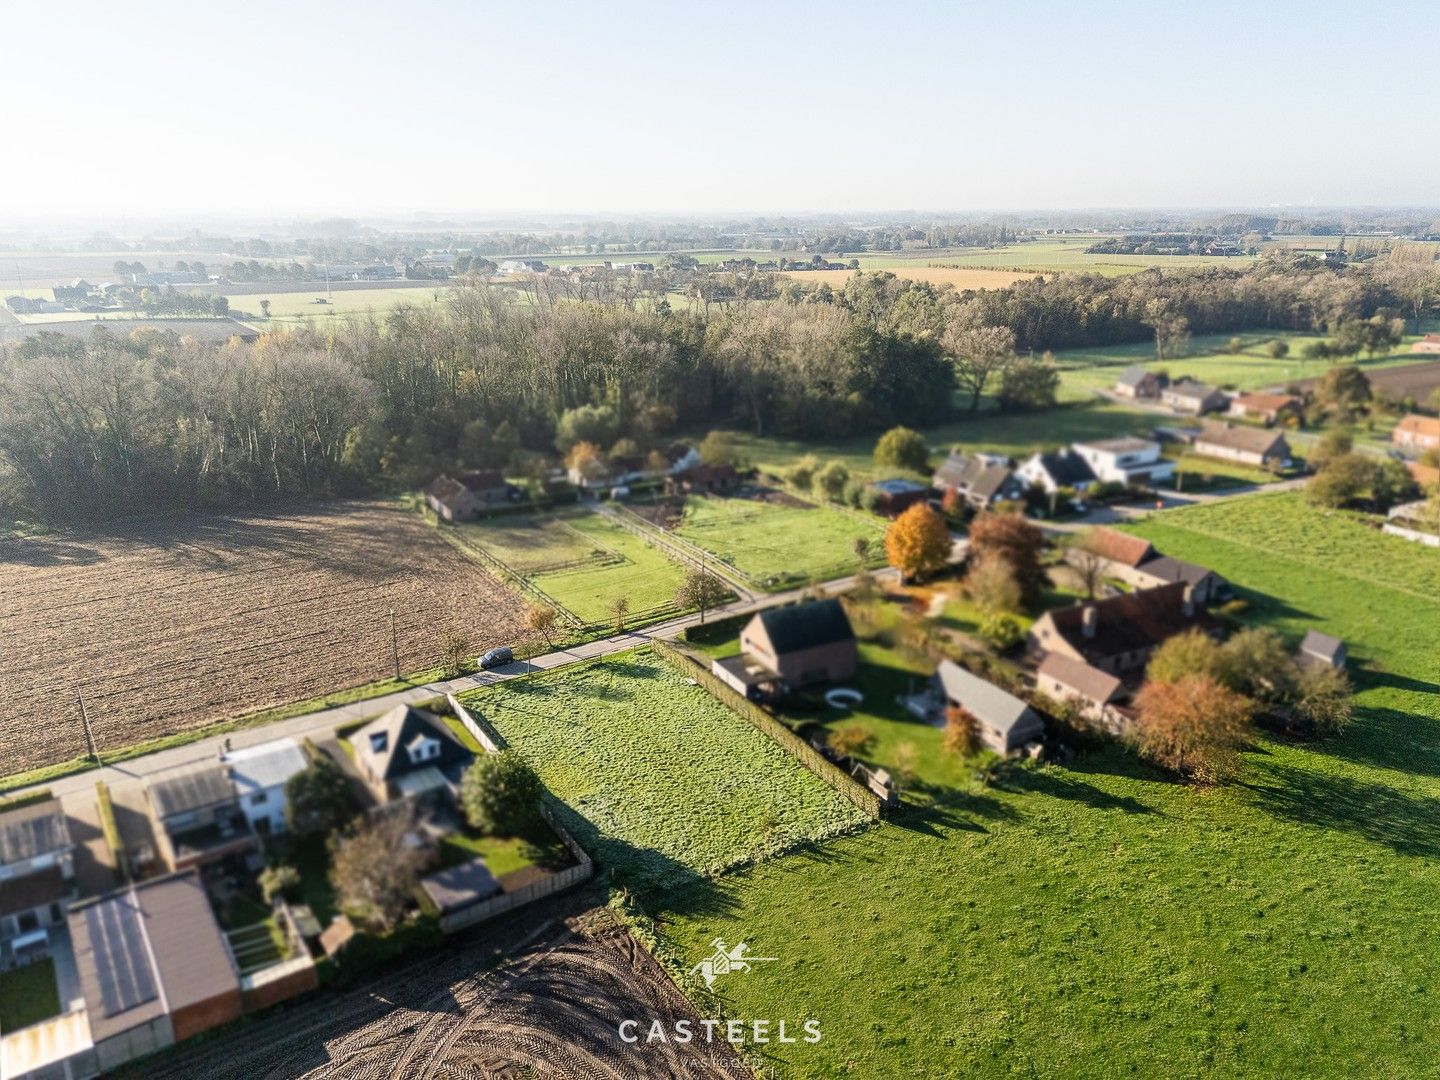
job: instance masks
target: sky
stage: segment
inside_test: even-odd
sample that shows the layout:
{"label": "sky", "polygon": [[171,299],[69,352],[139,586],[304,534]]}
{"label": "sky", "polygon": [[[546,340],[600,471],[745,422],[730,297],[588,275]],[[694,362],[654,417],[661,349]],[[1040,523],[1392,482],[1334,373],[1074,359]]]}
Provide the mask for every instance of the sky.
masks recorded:
{"label": "sky", "polygon": [[5,122],[0,131],[0,217],[460,213],[762,213],[1435,204],[1440,198],[1440,142],[1415,64],[1429,20],[1421,3],[1235,2],[807,3],[471,2],[109,3],[7,4],[0,47]]}

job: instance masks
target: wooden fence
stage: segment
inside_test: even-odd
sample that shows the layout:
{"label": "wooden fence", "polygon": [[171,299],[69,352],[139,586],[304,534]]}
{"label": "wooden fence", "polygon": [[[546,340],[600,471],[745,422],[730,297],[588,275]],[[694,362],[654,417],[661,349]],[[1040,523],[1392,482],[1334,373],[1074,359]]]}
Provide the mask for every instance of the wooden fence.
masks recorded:
{"label": "wooden fence", "polygon": [[880,819],[883,801],[876,793],[847,774],[764,710],[732,689],[712,673],[703,658],[671,644],[657,640],[652,642],[650,647],[685,676],[692,678],[721,702],[749,722],[833,789],[873,819]]}
{"label": "wooden fence", "polygon": [[[452,933],[537,900],[572,887],[592,877],[594,872],[593,862],[588,854],[558,820],[550,809],[542,804],[540,811],[542,817],[559,838],[576,861],[575,865],[564,870],[549,874],[524,888],[474,903],[442,915],[439,921],[443,932]],[[506,740],[480,718],[471,713],[452,693],[446,697],[450,707],[461,723],[488,753],[498,753],[507,748]]]}

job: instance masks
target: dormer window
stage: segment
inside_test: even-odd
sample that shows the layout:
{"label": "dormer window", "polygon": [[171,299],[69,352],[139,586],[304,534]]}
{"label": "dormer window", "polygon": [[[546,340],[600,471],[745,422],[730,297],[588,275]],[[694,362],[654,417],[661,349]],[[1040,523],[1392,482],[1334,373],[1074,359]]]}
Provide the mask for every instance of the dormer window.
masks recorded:
{"label": "dormer window", "polygon": [[388,748],[388,733],[384,732],[378,732],[370,734],[369,738],[370,752],[373,754],[384,754]]}
{"label": "dormer window", "polygon": [[440,743],[435,739],[422,736],[411,742],[408,748],[411,764],[417,764],[437,758],[440,753]]}

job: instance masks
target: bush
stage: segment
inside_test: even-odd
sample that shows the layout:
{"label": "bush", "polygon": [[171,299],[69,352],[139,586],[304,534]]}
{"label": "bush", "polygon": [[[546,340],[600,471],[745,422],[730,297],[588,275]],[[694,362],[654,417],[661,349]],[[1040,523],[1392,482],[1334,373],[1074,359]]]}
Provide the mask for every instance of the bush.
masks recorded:
{"label": "bush", "polygon": [[461,804],[471,826],[492,834],[507,836],[525,835],[534,829],[539,820],[539,810],[543,787],[538,777],[526,761],[511,749],[495,754],[488,754],[476,759],[462,777],[460,793]]}
{"label": "bush", "polygon": [[874,732],[871,727],[860,722],[853,721],[837,727],[828,734],[827,741],[830,748],[841,755],[848,757],[855,757],[865,752],[874,742]]}
{"label": "bush", "polygon": [[1089,492],[1089,498],[1095,502],[1103,502],[1119,498],[1128,494],[1128,488],[1124,484],[1113,481],[1107,481],[1095,485]]}
{"label": "bush", "polygon": [[258,883],[262,896],[266,903],[273,903],[277,897],[292,899],[297,895],[301,882],[299,871],[291,865],[277,864],[264,869],[258,877]]}
{"label": "bush", "polygon": [[878,440],[874,453],[874,461],[878,466],[907,469],[916,472],[925,472],[928,464],[928,447],[922,435],[918,432],[900,425],[888,431]]}
{"label": "bush", "polygon": [[973,715],[963,708],[952,707],[947,709],[944,741],[946,748],[951,753],[968,756],[977,752],[981,745],[979,735],[978,723]]}
{"label": "bush", "polygon": [[987,617],[981,625],[980,633],[992,646],[1001,651],[1014,647],[1024,639],[1025,633],[1019,621],[1012,615],[1005,613],[997,613]]}

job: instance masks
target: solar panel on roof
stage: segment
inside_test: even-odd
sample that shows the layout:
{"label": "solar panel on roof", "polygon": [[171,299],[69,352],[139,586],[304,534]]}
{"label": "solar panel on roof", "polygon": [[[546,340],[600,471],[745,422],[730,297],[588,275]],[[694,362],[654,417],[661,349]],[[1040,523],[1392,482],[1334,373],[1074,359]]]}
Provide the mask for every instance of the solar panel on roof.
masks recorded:
{"label": "solar panel on roof", "polygon": [[143,938],[139,913],[127,896],[92,905],[85,910],[86,926],[91,939],[105,1017],[111,1017],[154,999],[157,995],[153,974]]}

